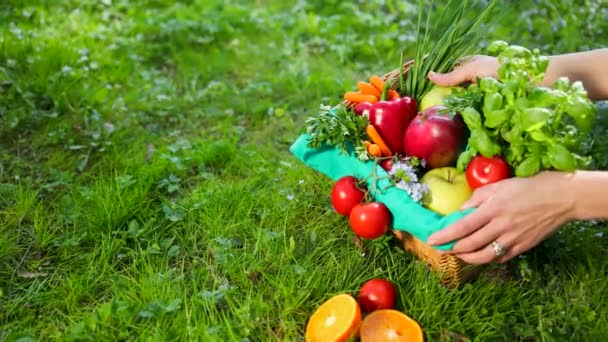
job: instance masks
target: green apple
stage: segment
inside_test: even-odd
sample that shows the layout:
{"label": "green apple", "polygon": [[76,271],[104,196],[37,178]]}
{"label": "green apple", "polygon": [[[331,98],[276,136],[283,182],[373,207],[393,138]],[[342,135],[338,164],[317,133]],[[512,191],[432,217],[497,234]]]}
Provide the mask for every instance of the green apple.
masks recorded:
{"label": "green apple", "polygon": [[428,108],[438,105],[445,105],[444,101],[447,96],[450,95],[452,89],[462,89],[462,87],[441,87],[436,85],[421,99],[418,111],[423,111]]}
{"label": "green apple", "polygon": [[472,190],[468,184],[465,173],[459,171],[454,167],[444,167],[432,169],[425,173],[419,182],[427,185],[429,189],[429,193],[427,196],[425,206],[429,209],[442,215],[447,215],[459,210],[462,205],[472,196]]}

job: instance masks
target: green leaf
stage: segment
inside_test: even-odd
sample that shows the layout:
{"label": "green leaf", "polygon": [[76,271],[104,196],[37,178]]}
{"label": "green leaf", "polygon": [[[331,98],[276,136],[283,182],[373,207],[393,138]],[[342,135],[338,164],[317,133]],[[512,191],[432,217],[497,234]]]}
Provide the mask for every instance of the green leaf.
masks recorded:
{"label": "green leaf", "polygon": [[515,145],[511,144],[508,148],[505,155],[506,155],[507,162],[511,165],[514,165],[519,162],[523,159],[523,155],[525,152],[525,146],[523,145]]}
{"label": "green leaf", "polygon": [[502,53],[509,45],[508,43],[502,40],[498,40],[494,41],[489,45],[487,49],[489,54],[495,56]]}
{"label": "green leaf", "polygon": [[500,54],[506,57],[519,57],[528,58],[532,56],[532,52],[528,49],[522,46],[516,45],[511,45],[504,49],[504,51]]}
{"label": "green leaf", "polygon": [[531,155],[526,158],[522,163],[518,165],[515,171],[515,175],[518,177],[528,177],[532,176],[536,174],[540,171],[540,160],[539,156],[535,155]]}
{"label": "green leaf", "polygon": [[517,88],[517,86],[512,82],[510,82],[506,84],[500,89],[500,93],[504,96],[507,104],[512,105],[515,103],[515,95]]}
{"label": "green leaf", "polygon": [[506,121],[508,117],[508,111],[505,109],[498,109],[500,110],[495,110],[487,112],[484,112],[486,117],[485,124],[487,127],[494,128],[498,127]]}
{"label": "green leaf", "polygon": [[476,149],[485,157],[490,158],[495,155],[500,153],[500,148],[497,143],[492,140],[488,133],[483,130],[476,130],[471,132],[470,140],[470,145]]}
{"label": "green leaf", "polygon": [[531,138],[535,141],[540,142],[547,141],[548,139],[548,137],[544,134],[542,129],[538,129],[531,132],[530,133]]}
{"label": "green leaf", "polygon": [[483,113],[487,116],[488,112],[501,109],[502,107],[502,97],[503,96],[498,93],[487,94],[483,102]]}
{"label": "green leaf", "polygon": [[482,126],[481,116],[480,114],[475,108],[471,107],[466,107],[462,112],[462,116],[466,124],[470,130],[480,129]]}
{"label": "green leaf", "polygon": [[477,155],[477,151],[474,149],[470,148],[459,155],[457,162],[457,169],[461,171],[465,171],[467,166],[473,158]]}
{"label": "green leaf", "polygon": [[570,86],[570,82],[568,78],[566,77],[559,77],[554,83],[552,88],[563,91],[567,91]]}
{"label": "green leaf", "polygon": [[530,92],[527,98],[529,102],[536,107],[546,107],[556,105],[561,103],[565,101],[567,97],[566,93],[562,91],[545,87],[534,87]]}
{"label": "green leaf", "polygon": [[536,107],[531,107],[533,108],[528,108],[523,111],[521,117],[522,126],[525,131],[530,131],[538,129],[545,125],[551,115],[552,111],[548,109],[544,108]]}
{"label": "green leaf", "polygon": [[484,77],[486,78],[482,78],[479,82],[479,85],[480,89],[489,94],[496,93],[501,89],[502,85],[498,80],[492,77]]}
{"label": "green leaf", "polygon": [[585,132],[589,132],[592,128],[596,118],[597,107],[593,103],[587,99],[579,97],[572,97],[565,103],[564,108],[567,114],[573,118],[577,126],[581,131]]}
{"label": "green leaf", "polygon": [[515,123],[512,127],[509,136],[510,134],[510,141],[508,141],[512,144],[522,144],[524,141],[522,135],[524,132],[522,127],[519,123]]}
{"label": "green leaf", "polygon": [[575,159],[572,153],[564,146],[557,143],[555,143],[550,145],[547,151],[547,155],[549,160],[551,164],[556,170],[565,171],[572,171],[576,169],[577,164]]}

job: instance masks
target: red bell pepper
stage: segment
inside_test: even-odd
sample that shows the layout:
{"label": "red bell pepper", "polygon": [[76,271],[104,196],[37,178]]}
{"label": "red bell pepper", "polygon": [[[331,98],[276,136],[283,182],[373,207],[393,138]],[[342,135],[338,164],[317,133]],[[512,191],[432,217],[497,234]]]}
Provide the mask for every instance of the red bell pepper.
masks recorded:
{"label": "red bell pepper", "polygon": [[380,101],[375,103],[363,102],[356,105],[354,110],[356,114],[366,116],[370,122],[376,129],[391,151],[401,155],[405,155],[403,144],[403,138],[409,123],[417,115],[417,104],[414,98],[405,96],[398,99],[389,101]]}

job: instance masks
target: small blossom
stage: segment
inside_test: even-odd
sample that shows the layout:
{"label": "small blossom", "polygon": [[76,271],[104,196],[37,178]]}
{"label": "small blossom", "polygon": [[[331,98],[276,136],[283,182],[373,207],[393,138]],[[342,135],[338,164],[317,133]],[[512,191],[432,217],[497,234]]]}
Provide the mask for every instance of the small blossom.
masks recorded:
{"label": "small blossom", "polygon": [[389,172],[393,179],[396,187],[406,191],[413,200],[420,203],[425,199],[429,192],[428,185],[419,183],[419,179],[417,171],[419,166],[424,165],[424,162],[413,158],[407,157],[407,158],[397,161],[393,166]]}

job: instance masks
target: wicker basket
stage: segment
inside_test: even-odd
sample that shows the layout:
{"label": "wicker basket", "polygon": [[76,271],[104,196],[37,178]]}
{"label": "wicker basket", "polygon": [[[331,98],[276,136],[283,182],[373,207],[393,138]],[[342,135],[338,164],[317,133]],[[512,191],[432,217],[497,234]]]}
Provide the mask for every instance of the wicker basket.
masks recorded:
{"label": "wicker basket", "polygon": [[[406,232],[399,230],[392,230],[393,235],[397,238],[404,249],[429,265],[431,269],[439,275],[443,284],[449,287],[455,287],[475,277],[482,270],[483,266],[468,264],[454,255],[444,254],[440,254],[437,250]],[[380,77],[384,80],[399,78],[402,69],[398,68]],[[414,61],[408,61],[402,66],[405,74]],[[345,104],[349,109],[357,104],[345,100]],[[398,82],[395,82],[392,87],[397,90]]]}
{"label": "wicker basket", "polygon": [[398,230],[392,230],[393,235],[400,243],[405,250],[413,254],[419,259],[428,264],[432,270],[438,274],[441,280],[441,283],[449,287],[455,287],[475,277],[481,270],[483,266],[468,264],[455,256],[446,254],[442,255],[429,245],[423,242],[406,232]]}

